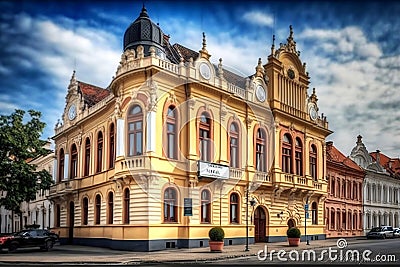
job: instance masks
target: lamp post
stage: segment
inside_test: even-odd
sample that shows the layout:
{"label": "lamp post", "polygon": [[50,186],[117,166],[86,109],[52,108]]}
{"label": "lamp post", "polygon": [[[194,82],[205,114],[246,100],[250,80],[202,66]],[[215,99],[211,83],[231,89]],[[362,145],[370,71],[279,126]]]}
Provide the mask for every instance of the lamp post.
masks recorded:
{"label": "lamp post", "polygon": [[309,245],[309,240],[307,234],[307,221],[309,206],[308,202],[308,198],[307,196],[305,207],[304,206],[305,210],[305,233],[306,241],[306,245]]}
{"label": "lamp post", "polygon": [[248,189],[247,187],[246,194],[246,242],[245,251],[249,251],[249,236],[248,231],[249,233],[248,217],[248,213],[249,203],[253,208],[256,204],[256,200],[253,198],[249,201],[249,196]]}

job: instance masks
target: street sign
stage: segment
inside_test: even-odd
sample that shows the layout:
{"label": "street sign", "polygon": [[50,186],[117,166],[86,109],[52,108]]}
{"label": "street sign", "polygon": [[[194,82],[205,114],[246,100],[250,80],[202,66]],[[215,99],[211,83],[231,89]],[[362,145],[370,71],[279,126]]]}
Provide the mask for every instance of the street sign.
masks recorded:
{"label": "street sign", "polygon": [[184,216],[193,216],[192,211],[192,198],[184,198]]}
{"label": "street sign", "polygon": [[309,219],[309,212],[306,212],[306,219]]}
{"label": "street sign", "polygon": [[308,207],[309,208],[307,203],[306,205],[305,203],[304,208],[307,212],[308,211]]}

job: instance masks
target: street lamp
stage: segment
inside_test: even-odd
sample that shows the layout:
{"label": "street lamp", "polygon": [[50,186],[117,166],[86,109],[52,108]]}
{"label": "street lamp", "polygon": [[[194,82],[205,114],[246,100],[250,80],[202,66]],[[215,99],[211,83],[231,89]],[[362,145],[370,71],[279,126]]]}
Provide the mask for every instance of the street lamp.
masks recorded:
{"label": "street lamp", "polygon": [[256,204],[256,199],[255,201],[254,196],[249,202],[249,190],[247,187],[246,194],[246,244],[245,251],[249,251],[249,232],[248,217],[248,213],[249,203],[253,208]]}
{"label": "street lamp", "polygon": [[305,207],[304,205],[305,213],[305,233],[306,241],[306,245],[310,245],[309,242],[309,240],[307,234],[307,221],[308,215],[309,205],[308,203],[309,197],[307,197]]}

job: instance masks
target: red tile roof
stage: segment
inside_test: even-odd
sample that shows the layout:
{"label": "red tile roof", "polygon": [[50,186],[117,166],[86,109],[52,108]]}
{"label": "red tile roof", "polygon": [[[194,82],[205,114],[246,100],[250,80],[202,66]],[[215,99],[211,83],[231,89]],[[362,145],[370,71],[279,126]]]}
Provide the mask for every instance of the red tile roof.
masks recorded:
{"label": "red tile roof", "polygon": [[78,88],[82,94],[84,98],[85,103],[90,107],[94,105],[102,100],[112,93],[109,90],[105,89],[89,84],[79,81],[78,82]]}
{"label": "red tile roof", "polygon": [[347,157],[336,148],[332,143],[328,142],[327,145],[327,161],[333,162],[337,163],[342,164],[350,168],[358,171],[362,171],[362,168],[358,166],[355,162],[348,157]]}
{"label": "red tile roof", "polygon": [[[391,158],[384,154],[380,152],[379,153],[379,161],[380,165],[384,167],[388,173],[392,174],[390,175],[396,176],[400,178],[400,159],[398,158]],[[377,158],[377,152],[371,152],[370,154],[374,161],[375,160],[376,162]]]}

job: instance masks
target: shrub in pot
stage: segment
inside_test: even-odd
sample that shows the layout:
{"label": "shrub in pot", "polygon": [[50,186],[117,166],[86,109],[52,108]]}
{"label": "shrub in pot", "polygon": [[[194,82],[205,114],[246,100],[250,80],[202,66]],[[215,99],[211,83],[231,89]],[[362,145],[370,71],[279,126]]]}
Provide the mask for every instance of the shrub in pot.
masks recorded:
{"label": "shrub in pot", "polygon": [[296,227],[292,227],[287,230],[287,234],[289,245],[290,246],[299,246],[300,242],[300,238],[301,234],[300,230]]}
{"label": "shrub in pot", "polygon": [[209,242],[210,251],[212,251],[221,252],[223,249],[224,241],[223,240],[225,235],[224,231],[222,227],[217,226],[210,229],[208,234],[210,239]]}

